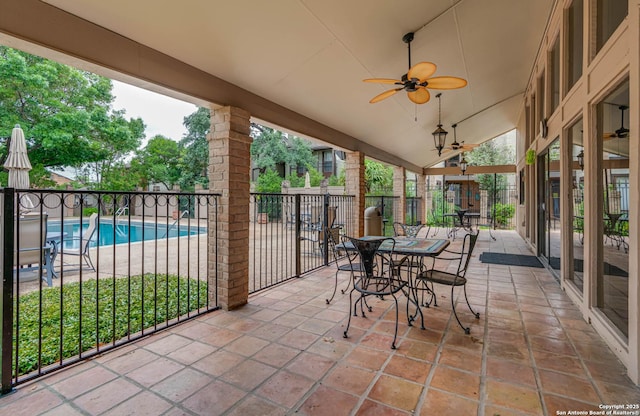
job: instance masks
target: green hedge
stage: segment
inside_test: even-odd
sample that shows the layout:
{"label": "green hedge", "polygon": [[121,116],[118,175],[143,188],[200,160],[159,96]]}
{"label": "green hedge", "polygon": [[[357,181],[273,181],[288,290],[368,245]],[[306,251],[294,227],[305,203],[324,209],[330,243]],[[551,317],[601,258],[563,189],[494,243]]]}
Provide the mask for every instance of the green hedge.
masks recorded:
{"label": "green hedge", "polygon": [[[19,296],[19,350],[18,375],[38,369],[38,348],[42,349],[41,368],[61,360],[60,330],[62,326],[62,358],[67,359],[100,345],[108,344],[185,314],[207,304],[207,282],[200,281],[199,291],[197,280],[173,276],[149,274],[127,278],[88,280],[81,283],[72,283],[59,287],[47,288]],[[16,322],[14,318],[14,349],[16,342]]]}

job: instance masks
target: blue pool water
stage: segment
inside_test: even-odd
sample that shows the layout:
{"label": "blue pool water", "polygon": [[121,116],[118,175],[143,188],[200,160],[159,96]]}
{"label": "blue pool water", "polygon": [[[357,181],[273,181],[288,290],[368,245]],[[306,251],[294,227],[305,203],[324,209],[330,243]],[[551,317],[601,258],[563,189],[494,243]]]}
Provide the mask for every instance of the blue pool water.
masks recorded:
{"label": "blue pool water", "polygon": [[[103,246],[117,244],[131,243],[150,240],[170,238],[180,236],[195,235],[207,232],[206,228],[193,226],[189,227],[185,224],[160,224],[137,222],[131,222],[121,221],[117,223],[114,231],[114,224],[112,220],[108,219],[102,219],[99,224],[99,228],[94,235],[90,246]],[[65,221],[63,230],[64,238],[64,249],[71,249],[78,248],[80,242],[79,238],[85,232],[88,227],[88,219],[84,219],[82,226],[82,231],[80,231],[80,224],[78,220],[72,221]],[[60,234],[60,222],[51,222],[47,224],[47,235]]]}

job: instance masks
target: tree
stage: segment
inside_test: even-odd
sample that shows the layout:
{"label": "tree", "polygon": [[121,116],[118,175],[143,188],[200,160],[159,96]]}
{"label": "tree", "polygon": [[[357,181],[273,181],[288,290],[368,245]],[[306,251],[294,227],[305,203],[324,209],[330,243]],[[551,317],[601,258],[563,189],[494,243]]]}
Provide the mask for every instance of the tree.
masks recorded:
{"label": "tree", "polygon": [[393,189],[393,169],[390,167],[378,162],[372,161],[374,160],[365,159],[365,192],[370,195],[383,195]]}
{"label": "tree", "polygon": [[[113,112],[110,107],[113,100],[111,80],[7,47],[0,47],[0,137],[8,138],[14,125],[20,124],[25,133],[31,163],[34,168],[31,173],[32,184],[38,185],[44,178],[45,168],[54,169],[68,166],[79,167],[88,163],[98,163],[91,167],[96,175],[102,177],[102,171],[115,163],[119,158],[138,147],[144,131],[142,120],[126,120],[122,112]],[[6,145],[0,147],[0,158],[6,158]],[[98,164],[107,157],[107,162]]]}
{"label": "tree", "polygon": [[251,147],[251,155],[254,165],[264,173],[269,169],[277,171],[278,167],[286,164],[293,168],[302,167],[306,169],[312,167],[315,161],[309,143],[295,136],[291,136],[286,133],[266,127],[257,125],[252,125],[252,133],[253,141]]}
{"label": "tree", "polygon": [[181,189],[193,189],[195,184],[200,184],[204,187],[208,187],[208,173],[209,157],[207,135],[210,130],[210,109],[200,107],[195,112],[184,118],[183,125],[187,128],[187,132],[184,138],[179,143],[182,150],[182,159],[180,165],[180,169],[182,173],[179,182]]}
{"label": "tree", "polygon": [[[483,166],[489,166],[515,164],[515,146],[504,143],[499,143],[495,140],[491,140],[477,147],[471,152],[467,153],[466,157],[470,165]],[[498,192],[506,189],[507,184],[507,180],[504,175],[484,174],[480,174],[476,176],[476,181],[480,184],[480,188],[487,190],[490,199],[494,200]]]}
{"label": "tree", "polygon": [[168,189],[172,189],[173,185],[177,184],[181,178],[180,161],[182,153],[178,143],[161,135],[155,135],[139,153],[136,158],[132,161],[132,165],[138,173],[144,184],[157,183],[162,183]]}

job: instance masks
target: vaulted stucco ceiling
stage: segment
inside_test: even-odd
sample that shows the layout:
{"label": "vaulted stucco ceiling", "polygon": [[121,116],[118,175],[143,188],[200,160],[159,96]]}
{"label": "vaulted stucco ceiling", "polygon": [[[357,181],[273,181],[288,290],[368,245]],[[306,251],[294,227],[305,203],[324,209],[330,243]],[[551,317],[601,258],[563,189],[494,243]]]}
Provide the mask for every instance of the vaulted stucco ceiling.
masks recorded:
{"label": "vaulted stucco ceiling", "polygon": [[514,128],[522,105],[522,99],[554,0],[348,0],[278,0],[270,1],[242,0],[226,1],[200,0],[185,2],[166,0],[82,0],[45,0],[49,4],[172,57],[389,153],[415,166],[428,167],[441,160],[434,150],[432,132],[437,124],[438,102],[432,93],[432,100],[422,105],[411,104],[404,91],[373,105],[369,100],[390,86],[362,83],[365,78],[400,78],[408,69],[407,48],[401,37],[408,32],[416,32],[411,46],[412,62],[429,61],[438,65],[436,75],[450,75],[468,79],[468,87],[442,92],[442,120],[452,139],[451,124],[458,122],[458,141],[480,143]]}

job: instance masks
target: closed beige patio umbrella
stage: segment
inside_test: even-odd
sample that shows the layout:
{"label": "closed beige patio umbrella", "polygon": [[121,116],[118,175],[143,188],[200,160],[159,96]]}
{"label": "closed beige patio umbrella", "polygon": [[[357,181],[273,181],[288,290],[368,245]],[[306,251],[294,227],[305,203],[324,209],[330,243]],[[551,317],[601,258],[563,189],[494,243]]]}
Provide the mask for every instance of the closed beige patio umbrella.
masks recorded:
{"label": "closed beige patio umbrella", "polygon": [[32,167],[27,154],[26,142],[24,137],[24,133],[19,124],[16,124],[12,132],[8,154],[4,166],[8,171],[8,187],[24,189],[29,188],[30,184],[29,177],[29,172]]}

